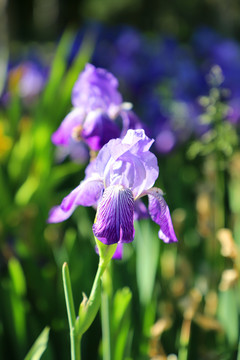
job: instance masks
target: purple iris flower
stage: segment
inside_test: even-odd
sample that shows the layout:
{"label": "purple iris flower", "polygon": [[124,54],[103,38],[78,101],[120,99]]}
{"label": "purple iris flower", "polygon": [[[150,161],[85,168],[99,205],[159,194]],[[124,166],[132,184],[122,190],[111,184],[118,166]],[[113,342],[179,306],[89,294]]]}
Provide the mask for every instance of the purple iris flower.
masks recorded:
{"label": "purple iris flower", "polygon": [[[55,145],[66,148],[70,156],[73,149],[75,154],[84,152],[77,152],[75,147],[82,148],[88,146],[89,150],[98,151],[111,139],[123,136],[126,132],[126,126],[134,128],[139,127],[140,122],[136,115],[131,111],[131,104],[123,102],[122,97],[118,90],[118,81],[111,73],[101,68],[97,68],[91,64],[87,64],[84,71],[80,75],[73,88],[72,97],[73,110],[65,117],[60,126],[52,136],[52,140]],[[122,125],[120,127],[117,119],[121,118]]]}
{"label": "purple iris flower", "polygon": [[22,100],[25,106],[31,105],[37,98],[41,93],[46,83],[48,75],[48,70],[44,65],[32,60],[28,60],[20,62],[16,65],[9,64],[8,68],[8,72],[6,81],[5,92],[3,103],[7,103],[13,94],[17,94]]}
{"label": "purple iris flower", "polygon": [[94,161],[90,163],[86,170],[86,177],[69,195],[65,197],[60,205],[52,209],[48,221],[51,223],[60,222],[70,217],[77,206],[96,206],[97,210],[95,222],[93,226],[93,232],[96,238],[105,244],[126,243],[133,241],[134,235],[134,214],[139,205],[140,198],[146,195],[148,196],[148,210],[152,220],[160,226],[159,238],[168,243],[177,241],[172,223],[169,209],[163,197],[163,193],[161,189],[153,187],[159,173],[156,156],[148,150],[154,141],[146,136],[144,130],[140,129],[138,130],[129,130],[123,139],[112,139],[102,148]]}

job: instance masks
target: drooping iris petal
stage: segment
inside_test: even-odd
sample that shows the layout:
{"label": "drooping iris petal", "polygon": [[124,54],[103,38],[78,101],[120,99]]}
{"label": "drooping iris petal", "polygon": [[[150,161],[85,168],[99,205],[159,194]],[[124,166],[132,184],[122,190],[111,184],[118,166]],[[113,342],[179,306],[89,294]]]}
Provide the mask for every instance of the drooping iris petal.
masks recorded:
{"label": "drooping iris petal", "polygon": [[71,207],[68,211],[63,211],[61,207],[62,206],[55,206],[50,210],[47,222],[50,223],[58,223],[63,221],[67,219],[71,216],[74,211],[76,207],[76,206]]}
{"label": "drooping iris petal", "polygon": [[100,110],[90,111],[86,118],[83,125],[82,135],[85,141],[91,149],[95,151],[99,151],[110,139],[116,138],[120,136],[120,130],[116,123],[111,120],[106,113],[104,113]]}
{"label": "drooping iris petal", "polygon": [[93,226],[93,232],[96,237],[103,243],[108,245],[120,242],[129,242],[133,241],[134,235],[133,219],[134,211],[134,200],[133,195],[130,189],[127,189],[121,186],[114,185],[108,187],[105,191],[97,209],[96,221]]}
{"label": "drooping iris petal", "polygon": [[64,198],[62,202],[61,207],[64,211],[68,211],[72,206],[76,206],[80,205],[85,206],[91,206],[97,203],[102,194],[103,188],[103,182],[98,179],[94,179],[90,178],[86,180],[81,182],[79,186],[74,189],[69,195]]}
{"label": "drooping iris petal", "polygon": [[53,133],[52,137],[52,141],[55,145],[59,145],[68,146],[70,143],[73,134],[74,128],[78,127],[82,125],[84,119],[85,113],[82,108],[75,108],[66,116],[57,130]]}
{"label": "drooping iris petal", "polygon": [[172,222],[169,209],[167,204],[163,197],[163,194],[161,190],[157,188],[153,188],[147,191],[147,192],[149,200],[149,212],[152,219],[155,222],[160,226],[159,237],[161,239],[165,242],[168,243],[173,242],[177,242],[177,239],[174,231]]}
{"label": "drooping iris petal", "polygon": [[137,221],[143,219],[149,218],[149,214],[147,209],[144,203],[139,199],[134,202],[134,221]]}
{"label": "drooping iris petal", "polygon": [[101,180],[92,178],[93,179],[87,179],[81,182],[79,186],[74,189],[71,193],[64,198],[60,206],[55,207],[51,210],[49,215],[48,222],[51,223],[60,222],[65,220],[70,217],[78,205],[87,206],[91,206],[95,205],[98,201],[102,194],[103,188],[103,184]]}

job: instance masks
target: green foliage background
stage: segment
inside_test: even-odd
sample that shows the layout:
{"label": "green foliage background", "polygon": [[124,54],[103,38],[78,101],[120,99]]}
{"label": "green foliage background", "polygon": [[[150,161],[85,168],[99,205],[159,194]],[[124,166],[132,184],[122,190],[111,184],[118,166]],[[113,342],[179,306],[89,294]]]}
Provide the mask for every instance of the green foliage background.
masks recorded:
{"label": "green foliage background", "polygon": [[[238,36],[240,11],[238,1],[179,1],[173,2],[150,1],[111,2],[107,0],[34,2],[29,0],[20,2],[9,1],[6,8],[1,9],[2,22],[1,43],[6,51],[1,53],[1,61],[6,63],[8,52],[17,53],[21,47],[26,48],[31,41],[51,42],[63,32],[57,47],[50,45],[53,56],[49,80],[41,97],[26,114],[18,94],[13,95],[7,109],[0,112],[0,121],[4,129],[1,140],[0,177],[0,359],[24,359],[41,332],[45,329],[39,340],[45,350],[49,326],[50,334],[46,351],[42,354],[42,359],[70,359],[69,344],[69,334],[61,275],[62,264],[66,260],[69,265],[76,308],[82,300],[82,291],[89,294],[99,258],[94,251],[94,241],[91,229],[94,218],[94,210],[79,207],[68,221],[60,224],[48,225],[46,221],[50,208],[58,203],[84,177],[84,167],[67,161],[57,165],[54,160],[54,147],[51,142],[51,135],[71,107],[70,99],[72,87],[80,72],[91,58],[94,42],[91,38],[86,38],[71,68],[67,68],[67,57],[75,34],[73,30],[62,31],[68,25],[81,26],[87,18],[100,20],[110,24],[122,22],[137,26],[144,31],[172,32],[184,40],[188,38],[195,26],[204,22],[234,36]],[[227,269],[239,270],[239,256],[223,256],[216,234],[219,229],[226,227],[232,229],[237,253],[240,240],[239,232],[240,204],[238,136],[235,131],[236,140],[230,154],[222,154],[215,143],[210,143],[207,153],[201,153],[202,148],[206,149],[204,141],[184,145],[169,155],[159,158],[160,176],[157,185],[163,188],[171,211],[179,243],[167,245],[158,240],[158,227],[146,219],[136,225],[136,236],[133,244],[126,246],[124,260],[112,262],[108,290],[114,298],[110,306],[113,351],[112,359],[166,359],[169,354],[176,354],[179,360],[190,359],[240,359],[239,349],[239,287],[237,281],[226,288],[220,287],[223,271]],[[101,322],[99,316],[84,337],[82,351],[83,359],[102,359]],[[47,8],[52,10],[47,23],[44,17]],[[199,205],[205,198],[204,207]]]}

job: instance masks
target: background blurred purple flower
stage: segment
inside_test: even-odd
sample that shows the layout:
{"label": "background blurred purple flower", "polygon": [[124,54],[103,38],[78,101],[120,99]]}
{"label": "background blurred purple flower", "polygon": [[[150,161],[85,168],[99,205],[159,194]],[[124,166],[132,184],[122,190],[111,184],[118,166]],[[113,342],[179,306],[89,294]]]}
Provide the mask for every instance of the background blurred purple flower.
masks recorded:
{"label": "background blurred purple flower", "polygon": [[[131,104],[122,102],[122,95],[118,92],[118,81],[111,73],[104,69],[95,67],[91,64],[87,64],[84,71],[80,75],[74,86],[72,93],[72,102],[74,106],[73,110],[67,115],[52,137],[53,143],[58,146],[65,147],[65,153],[71,154],[73,148],[88,146],[90,150],[99,151],[110,139],[119,137],[124,135],[128,128],[135,128],[140,127],[140,121],[131,109]],[[86,159],[79,158],[80,163]]]}
{"label": "background blurred purple flower", "polygon": [[230,110],[227,116],[228,120],[234,123],[238,122],[240,118],[239,106],[240,98],[240,46],[238,42],[232,39],[226,38],[212,29],[208,28],[199,28],[193,36],[192,45],[199,62],[199,68],[205,79],[207,93],[209,85],[207,79],[207,75],[213,66],[217,65],[221,68],[223,79],[221,86],[229,91],[228,96],[223,99],[225,103],[230,106]]}
{"label": "background blurred purple flower", "polygon": [[[107,245],[118,243],[131,242],[134,237],[134,213],[139,207],[139,199],[143,196],[148,195],[149,201],[149,205],[148,210],[151,217],[160,227],[159,236],[164,242],[173,242],[177,241],[174,231],[170,215],[169,209],[165,201],[161,190],[153,187],[159,172],[156,156],[148,150],[154,141],[148,138],[145,134],[144,130],[129,130],[123,139],[112,139],[102,148],[94,162],[90,164],[86,170],[86,178],[69,195],[64,198],[60,206],[53,208],[48,219],[49,222],[60,222],[68,218],[73,212],[78,205],[87,206],[97,205],[96,221],[93,226],[93,234],[102,242]],[[134,206],[137,199],[137,207]]]}
{"label": "background blurred purple flower", "polygon": [[14,93],[19,95],[23,100],[26,104],[30,103],[40,94],[44,87],[47,79],[48,73],[47,69],[38,63],[30,60],[24,61],[10,68],[8,73],[7,82],[7,91],[10,97]]}

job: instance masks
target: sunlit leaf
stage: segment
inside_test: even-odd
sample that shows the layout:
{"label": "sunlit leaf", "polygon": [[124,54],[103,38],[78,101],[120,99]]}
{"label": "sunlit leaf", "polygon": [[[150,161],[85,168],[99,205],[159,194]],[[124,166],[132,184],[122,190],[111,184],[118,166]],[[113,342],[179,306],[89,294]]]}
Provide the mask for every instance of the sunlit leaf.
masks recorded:
{"label": "sunlit leaf", "polygon": [[44,352],[46,350],[49,336],[49,332],[50,328],[48,327],[46,327],[42,332],[34,343],[30,350],[24,359],[25,360],[39,360]]}

